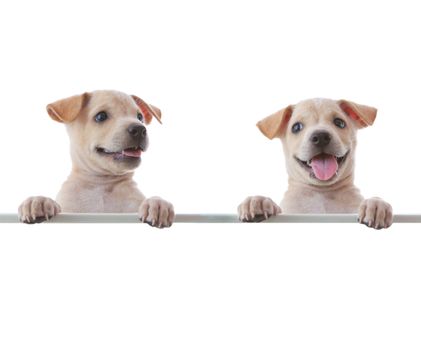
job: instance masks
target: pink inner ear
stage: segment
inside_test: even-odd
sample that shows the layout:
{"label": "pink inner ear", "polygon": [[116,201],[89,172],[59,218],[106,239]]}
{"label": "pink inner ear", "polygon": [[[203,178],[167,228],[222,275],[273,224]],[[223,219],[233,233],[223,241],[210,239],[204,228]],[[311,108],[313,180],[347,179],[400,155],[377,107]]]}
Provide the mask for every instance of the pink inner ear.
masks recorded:
{"label": "pink inner ear", "polygon": [[353,109],[346,104],[345,103],[341,103],[340,107],[350,118],[354,120],[362,127],[366,127],[367,125],[367,123],[355,113]]}
{"label": "pink inner ear", "polygon": [[289,107],[285,112],[285,114],[280,127],[280,135],[282,136],[285,132],[292,115],[292,111]]}
{"label": "pink inner ear", "polygon": [[151,122],[152,118],[152,116],[149,110],[144,103],[140,103],[139,106],[139,107],[141,110],[141,112],[145,119],[145,121],[148,125]]}
{"label": "pink inner ear", "polygon": [[150,123],[153,117],[148,107],[147,107],[145,102],[136,96],[132,95],[133,98],[140,109],[143,116],[145,120],[145,123],[148,124]]}

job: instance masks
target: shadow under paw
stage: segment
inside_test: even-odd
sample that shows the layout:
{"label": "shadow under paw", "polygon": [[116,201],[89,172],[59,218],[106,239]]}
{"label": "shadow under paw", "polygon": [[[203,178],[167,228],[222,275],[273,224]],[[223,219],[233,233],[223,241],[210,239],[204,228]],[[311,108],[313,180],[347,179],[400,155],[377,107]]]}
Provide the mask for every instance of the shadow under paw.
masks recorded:
{"label": "shadow under paw", "polygon": [[47,221],[47,218],[44,216],[39,216],[41,217],[37,217],[34,219],[29,220],[31,221],[25,220],[24,219],[23,223],[28,224],[34,224],[41,223]]}
{"label": "shadow under paw", "polygon": [[243,219],[242,222],[253,222],[258,223],[256,222],[261,222],[267,219],[263,214],[259,214],[261,215],[255,215],[253,218],[249,219]]}

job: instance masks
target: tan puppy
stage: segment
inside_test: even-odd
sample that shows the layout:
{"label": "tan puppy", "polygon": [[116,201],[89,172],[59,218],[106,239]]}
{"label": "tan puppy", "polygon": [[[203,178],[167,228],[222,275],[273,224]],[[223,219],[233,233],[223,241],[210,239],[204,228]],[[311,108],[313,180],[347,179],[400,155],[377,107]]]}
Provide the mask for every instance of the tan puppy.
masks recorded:
{"label": "tan puppy", "polygon": [[87,213],[137,212],[141,221],[157,227],[166,227],[171,226],[174,216],[173,206],[159,197],[146,198],[138,189],[132,178],[135,170],[140,165],[142,152],[146,151],[149,141],[145,125],[155,118],[160,122],[161,114],[159,109],[146,103],[134,95],[130,96],[116,91],[95,91],[71,97],[49,104],[47,110],[50,117],[54,120],[65,124],[70,140],[72,164],[72,171],[57,196],[57,202],[45,197],[31,197],[24,201],[19,208],[20,220],[27,223],[40,222],[56,215],[61,211]]}
{"label": "tan puppy", "polygon": [[281,138],[289,177],[289,186],[279,207],[269,198],[258,196],[246,198],[238,208],[239,216],[242,221],[259,221],[282,212],[287,214],[300,213],[358,213],[360,222],[377,229],[386,228],[392,224],[393,215],[391,206],[379,198],[364,199],[353,183],[354,177],[354,165],[357,130],[373,124],[377,112],[375,108],[359,105],[355,103],[343,100],[336,101],[327,99],[313,99],[303,101],[293,106],[289,106],[270,116],[258,122],[258,126],[262,133],[270,139]]}

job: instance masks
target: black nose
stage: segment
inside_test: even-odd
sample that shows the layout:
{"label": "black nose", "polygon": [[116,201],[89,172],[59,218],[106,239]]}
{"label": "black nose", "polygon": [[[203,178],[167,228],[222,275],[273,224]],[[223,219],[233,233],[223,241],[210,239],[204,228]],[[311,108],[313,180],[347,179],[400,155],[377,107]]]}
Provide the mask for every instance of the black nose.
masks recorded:
{"label": "black nose", "polygon": [[329,133],[325,132],[316,132],[312,134],[310,139],[313,144],[319,147],[323,147],[329,144],[331,140],[331,137]]}
{"label": "black nose", "polygon": [[133,124],[129,126],[127,130],[129,134],[133,136],[134,137],[145,137],[147,133],[145,126],[137,124]]}

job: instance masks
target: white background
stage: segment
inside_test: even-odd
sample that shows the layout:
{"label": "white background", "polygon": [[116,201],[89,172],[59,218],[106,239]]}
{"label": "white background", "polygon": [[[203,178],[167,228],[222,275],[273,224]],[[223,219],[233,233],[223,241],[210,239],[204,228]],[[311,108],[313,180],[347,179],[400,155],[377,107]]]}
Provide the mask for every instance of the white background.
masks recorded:
{"label": "white background", "polygon": [[[24,198],[37,193],[54,197],[70,170],[67,134],[63,126],[49,119],[44,105],[67,96],[97,89],[115,89],[134,94],[161,108],[164,125],[150,125],[151,145],[135,178],[146,195],[159,195],[173,202],[177,212],[214,212],[233,213],[241,199],[250,194],[266,194],[279,202],[287,186],[280,141],[267,141],[254,125],[260,119],[285,106],[309,97],[343,98],[379,108],[375,125],[360,132],[357,156],[356,182],[366,196],[379,195],[392,203],[395,213],[419,213],[418,152],[420,147],[419,86],[421,79],[420,12],[415,1],[384,2],[364,1],[172,1],[4,1],[0,5],[1,52],[0,57],[0,141],[1,151],[0,212],[13,212]],[[5,226],[0,226],[0,348],[5,349],[280,349],[417,349],[421,347],[419,226],[396,225],[384,233],[356,225],[179,225],[163,232],[143,226]]]}

